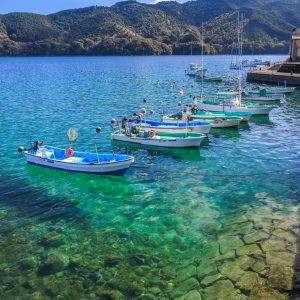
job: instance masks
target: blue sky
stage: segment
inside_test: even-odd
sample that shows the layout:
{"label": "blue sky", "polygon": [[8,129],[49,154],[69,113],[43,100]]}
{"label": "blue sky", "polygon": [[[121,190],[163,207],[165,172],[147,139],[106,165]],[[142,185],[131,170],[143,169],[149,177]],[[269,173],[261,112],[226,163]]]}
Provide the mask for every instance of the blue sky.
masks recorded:
{"label": "blue sky", "polygon": [[[109,6],[117,2],[117,0],[1,0],[0,9],[0,13],[19,12],[31,12],[45,14],[51,13],[66,9],[75,8],[85,7],[95,5]],[[159,2],[159,0],[140,0],[140,2],[148,3],[152,3]],[[185,2],[184,0],[179,2]]]}

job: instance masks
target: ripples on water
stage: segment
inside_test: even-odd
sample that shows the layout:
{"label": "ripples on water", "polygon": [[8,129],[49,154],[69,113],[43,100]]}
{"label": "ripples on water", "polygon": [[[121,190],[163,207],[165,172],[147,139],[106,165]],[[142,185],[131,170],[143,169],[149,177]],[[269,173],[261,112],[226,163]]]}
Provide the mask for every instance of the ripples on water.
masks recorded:
{"label": "ripples on water", "polygon": [[[273,275],[275,266],[270,261],[266,241],[275,239],[277,247],[285,256],[295,253],[298,217],[300,149],[299,136],[300,95],[296,93],[288,97],[279,108],[274,109],[269,117],[254,117],[249,125],[244,125],[238,130],[213,130],[200,149],[172,150],[143,149],[133,146],[111,145],[109,138],[111,117],[122,116],[137,110],[144,105],[142,99],[147,98],[146,109],[154,109],[157,117],[161,111],[176,111],[180,86],[184,86],[187,101],[200,93],[200,86],[184,76],[184,70],[190,61],[190,57],[97,57],[91,58],[1,58],[0,91],[1,124],[0,183],[0,242],[1,294],[3,299],[42,299],[46,297],[57,299],[123,299],[177,299],[189,293],[195,297],[200,293],[204,299],[217,299],[242,297],[252,299],[282,299],[293,287],[282,286]],[[93,151],[96,143],[101,150],[127,153],[136,156],[136,163],[124,177],[103,177],[64,173],[27,165],[21,155],[16,152],[17,147],[38,138],[48,144],[67,147],[66,130],[70,127],[78,127],[79,138],[75,145],[76,149]],[[235,74],[228,71],[230,56],[216,56],[205,59],[212,75],[226,75],[227,81],[234,82]],[[281,282],[291,281],[289,264]],[[103,128],[101,135],[96,135],[94,128],[99,125]],[[207,83],[204,92],[208,95],[213,86]],[[271,57],[273,61],[283,57]]]}

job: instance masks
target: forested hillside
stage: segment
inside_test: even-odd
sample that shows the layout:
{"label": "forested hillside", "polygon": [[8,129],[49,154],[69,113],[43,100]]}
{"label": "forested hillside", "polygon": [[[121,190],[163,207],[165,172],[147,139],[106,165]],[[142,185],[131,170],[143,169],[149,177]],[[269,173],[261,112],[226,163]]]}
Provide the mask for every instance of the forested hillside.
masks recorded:
{"label": "forested hillside", "polygon": [[243,14],[244,20],[243,53],[288,53],[290,33],[293,28],[300,26],[300,0],[285,0],[281,1],[259,0],[197,0],[181,4],[175,1],[161,2],[155,5],[142,4],[135,1],[126,1],[120,2],[110,7],[95,6],[82,9],[68,10],[48,15],[41,15],[29,13],[12,13],[0,16],[0,55],[150,55],[189,54],[192,48],[194,54],[201,53],[201,29],[202,23],[204,30],[204,48],[206,53],[231,53],[236,37],[236,28],[237,10]]}

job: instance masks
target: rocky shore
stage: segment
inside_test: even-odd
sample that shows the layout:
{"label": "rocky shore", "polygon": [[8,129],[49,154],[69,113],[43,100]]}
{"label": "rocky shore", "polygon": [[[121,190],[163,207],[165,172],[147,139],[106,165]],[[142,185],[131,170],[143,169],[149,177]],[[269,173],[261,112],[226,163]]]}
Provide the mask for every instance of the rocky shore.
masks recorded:
{"label": "rocky shore", "polygon": [[[299,267],[297,241],[299,234],[298,206],[283,207],[265,193],[257,193],[255,196],[263,205],[258,208],[245,205],[245,214],[237,216],[232,216],[222,223],[216,218],[198,227],[199,240],[187,236],[187,232],[184,228],[175,226],[176,233],[172,238],[172,245],[146,235],[134,235],[124,232],[107,229],[102,232],[89,230],[85,226],[63,229],[64,224],[60,221],[55,223],[35,224],[29,219],[27,225],[16,230],[13,225],[0,228],[1,240],[0,278],[2,299],[112,299],[116,300],[127,299],[174,299],[178,300],[221,299],[269,299],[275,300],[288,299],[299,287]],[[165,221],[160,231],[162,236],[167,227],[175,225]],[[2,212],[1,219],[8,216]],[[38,237],[32,241],[32,236]]]}

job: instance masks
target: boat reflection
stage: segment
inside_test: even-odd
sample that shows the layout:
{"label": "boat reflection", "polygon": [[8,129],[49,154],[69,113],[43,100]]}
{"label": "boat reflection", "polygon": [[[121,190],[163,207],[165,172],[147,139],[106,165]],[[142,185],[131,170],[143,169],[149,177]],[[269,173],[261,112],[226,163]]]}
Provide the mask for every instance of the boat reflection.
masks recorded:
{"label": "boat reflection", "polygon": [[115,151],[119,153],[124,153],[124,151],[127,153],[131,153],[134,157],[138,157],[138,150],[141,149],[145,150],[150,156],[164,156],[187,161],[201,161],[205,160],[205,157],[201,156],[201,147],[206,147],[209,143],[207,138],[203,140],[200,148],[165,148],[146,145],[135,144],[129,143],[124,142],[112,141],[112,145]]}
{"label": "boat reflection", "polygon": [[250,120],[251,123],[255,123],[257,125],[268,125],[272,126],[275,124],[270,120],[269,116],[265,115],[254,115],[256,116],[252,116]]}

